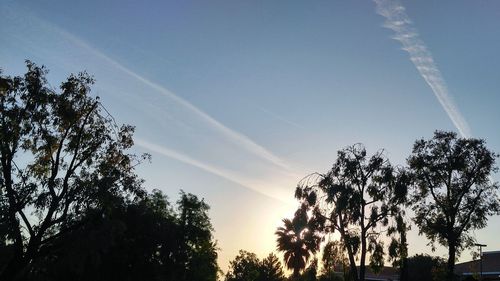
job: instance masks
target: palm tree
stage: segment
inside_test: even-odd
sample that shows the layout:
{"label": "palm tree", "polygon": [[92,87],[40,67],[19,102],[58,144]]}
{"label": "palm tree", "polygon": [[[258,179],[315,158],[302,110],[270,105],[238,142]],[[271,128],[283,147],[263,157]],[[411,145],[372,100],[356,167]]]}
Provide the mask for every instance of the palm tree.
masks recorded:
{"label": "palm tree", "polygon": [[321,238],[316,230],[317,223],[308,217],[306,207],[303,206],[296,211],[293,219],[283,219],[284,226],[278,228],[275,234],[278,236],[277,241],[277,249],[282,252],[284,252],[284,260],[285,264],[288,269],[293,269],[293,277],[297,278],[301,270],[304,269],[311,254],[315,255],[318,250]]}

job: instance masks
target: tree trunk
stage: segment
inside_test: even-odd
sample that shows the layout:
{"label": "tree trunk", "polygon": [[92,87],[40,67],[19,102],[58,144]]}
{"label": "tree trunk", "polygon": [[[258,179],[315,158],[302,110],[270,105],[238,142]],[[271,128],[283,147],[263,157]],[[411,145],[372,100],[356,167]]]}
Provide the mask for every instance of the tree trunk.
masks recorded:
{"label": "tree trunk", "polygon": [[[349,271],[348,269],[349,275],[349,281],[358,281],[357,268],[355,263],[355,259],[354,254],[351,250],[350,245],[346,247],[348,255],[349,263]],[[346,271],[345,269],[344,267],[344,271]]]}
{"label": "tree trunk", "polygon": [[[360,235],[361,243],[361,250],[360,261],[359,276],[358,280],[360,281],[364,281],[365,279],[365,275],[366,269],[365,264],[367,247],[366,242],[366,230],[364,229],[364,225],[362,225],[361,236]],[[363,210],[362,215],[364,218],[364,212]]]}
{"label": "tree trunk", "polygon": [[[400,281],[408,281],[409,278],[408,273],[408,261],[407,257],[408,255],[408,251],[406,235],[406,230],[403,230],[401,234],[401,242],[402,248],[401,252],[400,273]],[[404,228],[406,229],[406,225],[404,225]]]}
{"label": "tree trunk", "polygon": [[[349,281],[358,281],[358,272],[355,261],[354,253],[352,249],[351,245],[347,244],[346,243],[345,248],[347,250],[349,262],[349,274],[350,278]],[[339,230],[341,237],[344,242],[349,240],[345,238],[347,237],[344,227],[343,221],[341,216],[339,215],[338,220],[339,218],[340,225]]]}
{"label": "tree trunk", "polygon": [[12,245],[14,253],[0,274],[0,280],[16,280],[16,278],[27,264],[27,263],[24,257],[24,252],[23,239],[19,222],[16,216],[17,210],[16,208],[17,204],[12,184],[12,158],[6,151],[2,151],[1,159],[2,171],[5,187],[5,192],[8,198],[8,221],[10,228],[10,233],[14,239]]}
{"label": "tree trunk", "polygon": [[300,274],[299,269],[295,267],[293,270],[292,280],[299,280]]}
{"label": "tree trunk", "polygon": [[409,280],[408,271],[408,264],[407,257],[403,257],[401,263],[400,281],[407,281]]}
{"label": "tree trunk", "polygon": [[349,261],[349,271],[350,281],[358,281],[358,273],[356,265],[355,260],[354,254],[350,245],[346,247],[347,249]]}
{"label": "tree trunk", "polygon": [[350,275],[349,273],[351,280],[352,281],[359,281],[358,276],[357,268],[356,267],[355,262],[353,262],[350,266]]}
{"label": "tree trunk", "polygon": [[366,251],[366,239],[364,234],[362,231],[361,242],[361,252],[360,261],[359,276],[358,280],[360,281],[364,281],[365,279],[365,269]]}
{"label": "tree trunk", "polygon": [[454,271],[456,252],[456,248],[455,243],[449,243],[449,255],[447,263],[447,280],[449,281],[453,281],[454,279]]}

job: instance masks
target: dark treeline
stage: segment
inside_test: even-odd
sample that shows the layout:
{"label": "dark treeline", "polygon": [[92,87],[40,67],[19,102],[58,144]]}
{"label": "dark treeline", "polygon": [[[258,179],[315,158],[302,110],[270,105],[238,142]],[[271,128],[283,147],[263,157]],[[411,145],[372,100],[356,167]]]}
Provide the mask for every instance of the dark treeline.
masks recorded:
{"label": "dark treeline", "polygon": [[208,280],[216,280],[218,272],[216,244],[212,234],[213,230],[208,215],[209,206],[194,195],[182,192],[174,207],[160,191],[148,193],[134,171],[136,164],[149,159],[149,155],[134,155],[127,151],[132,147],[134,127],[127,125],[117,126],[98,99],[90,96],[90,87],[93,83],[92,77],[85,73],[72,75],[60,85],[59,92],[49,88],[45,77],[47,70],[27,61],[27,73],[19,78],[0,75],[0,153],[1,161],[0,184],[0,280]]}
{"label": "dark treeline", "polygon": [[[13,77],[0,75],[0,280],[146,280],[215,281],[221,276],[217,261],[217,247],[208,213],[209,205],[194,195],[181,192],[178,201],[173,204],[159,191],[147,192],[141,179],[135,174],[135,167],[151,157],[128,152],[133,145],[134,126],[126,125],[118,126],[98,98],[89,95],[94,79],[85,72],[69,76],[56,91],[47,85],[47,69],[28,62],[25,76]],[[417,139],[404,167],[393,166],[382,150],[369,156],[361,143],[339,150],[336,160],[327,172],[309,175],[299,182],[295,194],[300,206],[292,218],[283,220],[283,225],[277,229],[277,250],[283,254],[283,266],[274,252],[261,260],[253,253],[241,250],[230,264],[224,281],[329,281],[336,280],[363,281],[368,272],[380,272],[389,260],[402,281],[423,280],[455,280],[454,267],[457,257],[476,242],[470,232],[486,227],[488,216],[499,214],[498,184],[490,181],[491,175],[498,170],[495,162],[498,155],[487,149],[484,140],[458,137],[456,133],[436,131],[431,139]],[[413,224],[428,239],[432,250],[438,244],[448,248],[448,260],[422,255],[408,256],[407,232]],[[341,238],[337,241],[326,241],[333,234]],[[292,272],[287,278],[284,267]]]}
{"label": "dark treeline", "polygon": [[[284,268],[275,254],[271,253],[264,260],[259,260],[256,254],[242,250],[239,253],[230,264],[229,268],[224,280],[227,281],[340,281],[351,280],[349,274],[347,257],[339,241],[329,241],[325,246],[320,260],[313,258],[304,269],[303,271],[298,274],[291,273],[287,278],[284,272]],[[446,261],[441,258],[432,256],[425,254],[417,254],[407,258],[407,265],[408,274],[407,281],[438,281],[445,280],[446,276]]]}
{"label": "dark treeline", "polygon": [[[475,241],[471,231],[486,227],[488,216],[500,214],[498,183],[490,181],[490,176],[498,170],[495,162],[498,155],[487,149],[484,140],[471,138],[459,138],[455,132],[436,131],[432,139],[417,140],[407,160],[407,166],[397,167],[392,165],[382,149],[369,157],[363,145],[355,144],[339,151],[335,162],[328,172],[311,174],[299,182],[295,195],[301,204],[292,220],[283,219],[284,225],[276,230],[278,249],[284,253],[286,266],[293,270],[295,279],[300,279],[300,272],[304,270],[310,257],[318,251],[323,240],[331,234],[338,234],[340,239],[336,248],[337,260],[342,260],[342,271],[336,271],[335,277],[354,281],[365,280],[368,265],[371,271],[377,273],[383,269],[385,260],[389,260],[399,272],[399,281],[412,280],[415,266],[425,261],[420,255],[409,260],[407,233],[412,223],[429,239],[432,251],[438,243],[449,250],[445,268],[440,261],[433,272],[436,280],[457,280],[454,271],[455,262],[460,253],[474,245]],[[411,217],[406,215],[407,208],[414,212]],[[324,267],[328,269],[331,263],[324,263]]]}

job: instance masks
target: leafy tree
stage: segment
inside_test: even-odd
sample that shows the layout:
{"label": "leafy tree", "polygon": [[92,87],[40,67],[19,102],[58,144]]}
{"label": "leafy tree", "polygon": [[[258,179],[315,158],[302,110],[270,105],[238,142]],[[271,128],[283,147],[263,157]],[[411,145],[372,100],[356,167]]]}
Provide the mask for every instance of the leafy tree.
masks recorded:
{"label": "leafy tree", "polygon": [[427,255],[421,254],[418,254],[407,259],[408,277],[407,281],[437,281],[442,280],[445,275],[441,273],[443,268],[446,266],[446,262],[442,259],[438,257],[434,257]]}
{"label": "leafy tree", "polygon": [[300,279],[300,281],[315,281],[317,280],[318,266],[318,262],[317,258],[314,258],[309,264],[309,265],[304,271]]}
{"label": "leafy tree", "polygon": [[61,237],[53,242],[52,251],[44,257],[39,259],[31,266],[32,270],[27,278],[33,280],[177,280],[174,252],[178,243],[177,227],[175,215],[165,197],[158,192],[154,192],[143,199],[139,199],[135,202],[122,202],[111,207],[104,213],[94,211],[86,213],[86,223]]}
{"label": "leafy tree", "polygon": [[408,250],[407,233],[410,229],[409,223],[405,219],[405,213],[402,209],[399,214],[395,216],[395,224],[388,229],[388,233],[391,237],[391,242],[388,249],[389,260],[392,261],[393,267],[398,268],[400,273],[400,281],[407,281],[409,277],[408,276],[408,265],[407,267]]}
{"label": "leafy tree", "polygon": [[125,153],[133,144],[132,136],[134,128],[127,125],[118,127],[100,104],[99,99],[90,96],[90,87],[94,82],[93,78],[84,72],[69,77],[60,87],[60,93],[49,88],[45,77],[47,70],[27,60],[27,73],[22,77],[0,76],[0,158],[1,162],[0,183],[1,220],[7,228],[2,230],[4,248],[9,254],[8,262],[2,268],[0,280],[11,280],[30,270],[29,266],[39,257],[50,251],[50,242],[70,231],[79,225],[86,210],[102,208],[117,196],[138,195],[142,195],[141,180],[134,174],[134,167],[142,158]]}
{"label": "leafy tree", "polygon": [[126,152],[133,144],[133,126],[118,127],[97,98],[89,96],[93,79],[86,72],[71,76],[60,86],[60,93],[48,87],[45,77],[47,70],[27,61],[28,72],[22,77],[0,76],[0,280],[146,280],[215,281],[219,270],[217,263],[217,248],[208,214],[209,206],[194,195],[181,192],[176,210],[159,190],[148,194],[142,186],[142,181],[134,174],[134,167],[149,156],[137,156]]}
{"label": "leafy tree", "polygon": [[[391,218],[400,212],[399,204],[405,202],[407,187],[407,176],[391,166],[381,150],[371,157],[367,157],[365,148],[359,143],[339,151],[337,159],[330,171],[325,174],[313,174],[300,181],[296,191],[296,197],[312,212],[315,219],[323,224],[321,231],[325,234],[339,232],[347,253],[350,266],[350,277],[354,280],[364,280],[367,255],[370,252],[370,265],[375,269],[383,267],[384,249],[380,238],[382,231],[387,229]],[[359,275],[355,259],[359,253]]]}
{"label": "leafy tree", "polygon": [[435,241],[448,248],[447,279],[452,280],[456,258],[462,250],[471,246],[475,239],[469,234],[472,230],[485,228],[488,216],[500,213],[500,206],[497,192],[499,187],[499,183],[491,183],[490,175],[498,170],[494,162],[498,156],[486,148],[484,140],[471,138],[458,138],[456,133],[450,132],[436,131],[433,138],[429,140],[422,139],[415,142],[412,153],[408,160],[409,167],[414,177],[413,209],[415,213],[414,221],[419,228],[420,233],[424,233],[434,246]]}
{"label": "leafy tree", "polygon": [[225,280],[228,281],[285,281],[286,279],[280,262],[278,258],[275,254],[271,253],[264,259],[261,261],[257,258],[256,254],[242,250],[240,250],[239,253],[234,260],[230,262],[230,266]]}
{"label": "leafy tree", "polygon": [[319,276],[318,280],[321,281],[343,281],[348,280],[349,277],[345,275],[340,275],[336,273],[329,273],[327,274],[323,274]]}
{"label": "leafy tree", "polygon": [[187,281],[194,280],[216,280],[219,268],[216,262],[217,258],[217,247],[212,235],[213,229],[208,214],[209,207],[203,200],[199,200],[194,194],[187,194],[181,191],[181,197],[177,203],[179,216],[178,220],[179,234],[180,238],[179,243],[178,250],[175,256],[181,273],[178,280],[183,280]]}
{"label": "leafy tree", "polygon": [[[217,272],[215,242],[208,240],[185,242],[179,222],[179,213],[175,212],[163,194],[157,190],[145,197],[138,199],[134,202],[123,202],[112,207],[104,214],[97,212],[88,212],[85,224],[53,242],[52,251],[43,258],[37,260],[31,267],[31,271],[25,280],[125,280],[129,281],[150,280],[200,280],[215,281]],[[179,244],[190,244],[192,248],[183,250],[188,254],[179,254]],[[178,257],[189,256],[188,262]],[[194,195],[186,194],[191,198],[200,201]],[[196,263],[197,267],[189,266]]]}
{"label": "leafy tree", "polygon": [[240,249],[239,253],[234,260],[230,262],[230,266],[228,271],[226,275],[226,281],[255,281],[259,279],[260,273],[260,262],[255,253],[251,253]]}
{"label": "leafy tree", "polygon": [[282,266],[278,258],[274,253],[270,253],[260,264],[260,272],[259,276],[258,281],[283,281],[285,280],[285,276],[283,271]]}
{"label": "leafy tree", "polygon": [[306,205],[303,205],[296,211],[293,219],[283,219],[284,226],[278,228],[275,234],[278,236],[277,241],[277,246],[278,250],[284,252],[284,259],[286,267],[293,270],[293,277],[296,278],[300,275],[300,271],[305,268],[311,254],[315,254],[319,250],[319,246],[321,239],[318,232],[318,221],[314,218],[309,218],[307,211]]}
{"label": "leafy tree", "polygon": [[340,241],[329,241],[324,247],[323,251],[322,260],[322,270],[321,274],[324,280],[328,280],[328,278],[332,279],[339,272],[343,272],[342,276],[346,277],[346,273],[345,271],[347,267],[348,263],[347,256],[345,252],[345,248]]}

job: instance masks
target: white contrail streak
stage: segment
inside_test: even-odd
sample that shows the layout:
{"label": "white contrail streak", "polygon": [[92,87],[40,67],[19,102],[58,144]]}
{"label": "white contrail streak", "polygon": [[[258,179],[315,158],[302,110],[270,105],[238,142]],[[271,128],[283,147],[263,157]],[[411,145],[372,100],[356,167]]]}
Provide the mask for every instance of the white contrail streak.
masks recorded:
{"label": "white contrail streak", "polygon": [[[119,75],[119,80],[128,80],[123,86],[140,84],[146,88],[146,92],[162,95],[175,112],[182,115],[174,120],[180,122],[184,121],[199,127],[203,132],[194,134],[194,142],[204,147],[204,142],[197,137],[206,131],[209,143],[218,142],[222,146],[213,148],[218,152],[218,159],[205,159],[196,157],[193,153],[186,154],[176,149],[142,139],[136,139],[137,145],[148,150],[200,169],[225,179],[269,197],[286,203],[290,191],[285,187],[293,186],[295,179],[299,178],[286,162],[246,136],[227,127],[203,111],[164,87],[147,79],[114,60],[76,36],[53,24],[36,16],[28,11],[19,12],[19,9],[6,7],[8,9],[0,9],[0,21],[5,20],[16,26],[16,36],[10,40],[22,46],[38,46],[39,40],[48,37],[53,44],[42,44],[38,49],[26,51],[44,58],[52,57],[50,51],[55,51],[61,53],[57,58],[70,55],[77,59],[81,57],[87,59],[90,66],[97,61],[97,68],[103,71],[111,71]],[[70,68],[72,64],[61,59],[60,63]],[[32,36],[32,31],[42,34],[48,33],[47,36]],[[171,133],[176,134],[175,129],[169,128]],[[2,36],[4,30],[0,30]]]}
{"label": "white contrail streak", "polygon": [[403,50],[408,52],[411,60],[423,78],[430,87],[443,108],[457,129],[463,137],[469,137],[471,134],[470,129],[465,119],[461,114],[451,95],[449,93],[445,82],[436,64],[433,59],[432,55],[420,38],[417,30],[413,27],[410,19],[406,13],[403,5],[396,0],[373,0],[376,4],[376,12],[386,18],[386,20],[383,26],[395,32],[394,39],[398,40],[403,46]]}
{"label": "white contrail streak", "polygon": [[45,25],[59,33],[65,38],[76,45],[87,50],[96,56],[102,59],[114,67],[151,88],[157,91],[163,95],[171,99],[175,102],[206,122],[215,129],[220,132],[230,140],[254,154],[278,166],[287,170],[292,169],[287,162],[260,145],[256,143],[248,137],[227,127],[223,124],[216,120],[205,112],[195,106],[157,83],[153,82],[131,70],[85,42],[81,39],[70,33],[44,20],[40,19]]}
{"label": "white contrail streak", "polygon": [[256,183],[244,178],[237,174],[231,171],[205,163],[179,152],[157,144],[152,143],[143,139],[137,138],[133,141],[136,145],[148,150],[184,163],[198,168],[218,176],[242,186],[255,191],[261,194],[279,201],[285,203],[289,204],[290,202],[283,200],[283,196],[276,195],[270,192],[266,192],[266,189],[262,187],[262,184]]}

